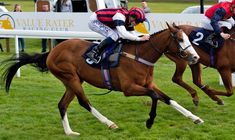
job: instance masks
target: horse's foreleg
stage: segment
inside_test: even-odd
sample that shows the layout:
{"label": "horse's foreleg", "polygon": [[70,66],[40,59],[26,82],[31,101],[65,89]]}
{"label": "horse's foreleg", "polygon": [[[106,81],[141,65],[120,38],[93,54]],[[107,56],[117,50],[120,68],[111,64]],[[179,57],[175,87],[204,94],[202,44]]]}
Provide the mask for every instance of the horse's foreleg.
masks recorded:
{"label": "horse's foreleg", "polygon": [[207,94],[212,100],[217,101],[218,104],[223,104],[223,101],[214,94],[213,93],[211,89],[209,89],[209,87],[202,84],[202,80],[201,77],[202,79],[201,70],[201,66],[198,62],[197,64],[191,65],[190,66],[191,72],[192,70],[193,83]]}
{"label": "horse's foreleg", "polygon": [[152,104],[151,109],[149,114],[150,118],[146,121],[146,126],[147,128],[151,128],[152,124],[153,125],[155,117],[156,117],[157,103],[158,100],[156,94],[154,94],[154,91],[150,89],[143,87],[139,85],[135,84],[128,85],[128,84],[123,84],[126,85],[127,85],[129,86],[124,88],[126,89],[122,90],[124,91],[124,95],[127,96],[146,96],[146,95],[150,97],[151,97],[152,101]]}
{"label": "horse's foreleg", "polygon": [[157,104],[158,98],[154,92],[155,91],[149,90],[148,94],[151,98],[152,99],[152,103],[151,110],[149,114],[150,118],[146,121],[146,127],[150,129],[152,126],[154,122],[155,116],[156,118]]}
{"label": "horse's foreleg", "polygon": [[176,66],[175,72],[172,78],[172,81],[182,87],[188,91],[189,94],[190,92],[192,99],[193,97],[193,103],[197,106],[199,102],[199,98],[197,94],[197,91],[191,87],[191,86],[184,82],[182,76],[183,78],[183,73],[185,72],[187,65],[188,65],[186,61],[182,60],[183,59],[176,57],[178,56],[170,55],[166,54],[166,56],[170,59],[175,62]]}
{"label": "horse's foreleg", "polygon": [[155,86],[153,86],[154,91],[158,94],[160,100],[171,106],[182,114],[188,118],[192,119],[195,124],[199,124],[204,122],[204,121],[195,115],[193,114],[189,111],[180,105],[175,101],[173,100],[161,91],[160,90],[160,89]]}
{"label": "horse's foreleg", "polygon": [[58,105],[59,110],[61,115],[63,128],[64,128],[64,131],[66,135],[80,135],[80,133],[72,131],[71,127],[70,127],[67,115],[67,110],[68,106],[73,99],[74,99],[75,95],[74,93],[68,90],[67,89],[64,95],[60,101]]}
{"label": "horse's foreleg", "polygon": [[179,85],[185,89],[190,93],[192,98],[193,98],[193,103],[197,106],[199,102],[199,98],[197,94],[197,91],[191,87],[191,86],[184,82],[182,76],[183,78],[183,74],[187,66],[187,64],[183,63],[177,63],[176,61],[176,69],[174,74],[172,78],[172,81],[175,83]]}
{"label": "horse's foreleg", "polygon": [[196,124],[200,124],[204,122],[202,119],[197,116],[193,114],[189,111],[180,105],[175,101],[174,100],[170,100],[170,105],[175,109],[185,116],[186,117],[191,119]]}
{"label": "horse's foreleg", "polygon": [[119,127],[115,124],[115,123],[108,119],[95,109],[94,107],[90,106],[91,108],[91,113],[101,122],[107,125],[110,129],[115,129]]}

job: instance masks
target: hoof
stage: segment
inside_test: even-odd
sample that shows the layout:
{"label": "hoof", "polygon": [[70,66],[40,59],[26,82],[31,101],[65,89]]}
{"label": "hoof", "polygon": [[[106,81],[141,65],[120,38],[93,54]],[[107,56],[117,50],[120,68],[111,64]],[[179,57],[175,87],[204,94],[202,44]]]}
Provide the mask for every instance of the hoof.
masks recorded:
{"label": "hoof", "polygon": [[197,106],[198,106],[199,102],[198,100],[193,100],[194,105]]}
{"label": "hoof", "polygon": [[216,102],[218,103],[216,104],[220,105],[224,105],[224,102],[221,100]]}
{"label": "hoof", "polygon": [[70,131],[72,132],[67,132],[66,135],[72,135],[79,136],[80,134],[81,133]]}
{"label": "hoof", "polygon": [[152,122],[149,118],[146,122],[146,127],[149,129],[152,127],[153,121]]}
{"label": "hoof", "polygon": [[119,127],[115,124],[113,124],[109,126],[109,129],[117,129]]}
{"label": "hoof", "polygon": [[201,119],[199,118],[193,122],[196,124],[201,124],[205,122]]}

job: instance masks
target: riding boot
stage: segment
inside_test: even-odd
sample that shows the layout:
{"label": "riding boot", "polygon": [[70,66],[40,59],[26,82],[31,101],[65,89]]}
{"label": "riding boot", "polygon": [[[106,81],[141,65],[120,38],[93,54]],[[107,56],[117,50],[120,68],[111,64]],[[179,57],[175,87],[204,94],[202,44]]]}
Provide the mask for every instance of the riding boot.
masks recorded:
{"label": "riding boot", "polygon": [[96,64],[100,62],[101,59],[101,55],[103,51],[104,51],[106,47],[114,43],[115,41],[111,38],[109,37],[107,38],[100,43],[100,44],[94,47],[91,51],[86,54],[88,58],[89,57],[95,64],[96,62]]}

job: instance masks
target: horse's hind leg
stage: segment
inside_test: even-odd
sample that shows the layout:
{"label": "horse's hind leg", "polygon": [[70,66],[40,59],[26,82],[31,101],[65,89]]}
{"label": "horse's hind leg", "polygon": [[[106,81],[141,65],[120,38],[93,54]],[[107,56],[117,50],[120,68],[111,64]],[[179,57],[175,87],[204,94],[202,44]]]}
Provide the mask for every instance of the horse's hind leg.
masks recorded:
{"label": "horse's hind leg", "polygon": [[109,126],[107,127],[114,129],[114,128],[118,128],[116,124],[109,120],[95,109],[96,108],[92,107],[84,93],[82,86],[82,82],[78,76],[76,70],[73,65],[70,65],[70,63],[64,62],[65,63],[60,63],[56,65],[54,63],[48,62],[48,67],[53,74],[59,79],[63,82],[66,87],[67,90],[65,94],[62,98],[59,104],[59,107],[60,111],[65,132],[69,132],[68,134],[80,134],[76,132],[74,133],[73,132],[69,126],[68,117],[67,119],[66,109],[67,107],[74,97],[74,95],[76,96],[78,100],[80,105],[90,112],[103,123],[107,125]]}
{"label": "horse's hind leg", "polygon": [[233,95],[233,89],[232,82],[232,78],[231,74],[232,74],[230,70],[223,70],[219,71],[223,82],[226,89],[227,93],[221,92],[222,93],[217,93],[217,95],[228,96],[228,97]]}
{"label": "horse's hind leg", "polygon": [[65,93],[60,101],[58,105],[59,110],[61,115],[62,121],[63,126],[65,134],[68,135],[79,135],[81,134],[73,131],[72,130],[70,127],[67,115],[67,110],[68,106],[73,99],[74,99],[75,95],[71,90],[66,90]]}
{"label": "horse's hind leg", "polygon": [[101,122],[107,125],[109,128],[114,129],[118,128],[118,126],[113,122],[108,119],[99,112],[92,106],[91,105],[87,98],[86,97],[84,93],[83,89],[81,85],[80,80],[79,81],[77,76],[76,76],[77,78],[75,78],[69,81],[67,84],[73,91],[77,91],[75,93],[79,102],[79,104],[90,112]]}

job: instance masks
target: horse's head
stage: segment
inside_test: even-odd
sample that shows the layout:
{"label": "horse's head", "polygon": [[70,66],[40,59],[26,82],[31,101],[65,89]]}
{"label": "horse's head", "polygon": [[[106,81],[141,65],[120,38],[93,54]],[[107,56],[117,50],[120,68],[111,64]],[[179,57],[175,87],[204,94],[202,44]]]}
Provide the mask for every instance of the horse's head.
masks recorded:
{"label": "horse's head", "polygon": [[178,48],[177,48],[179,53],[178,53],[180,57],[185,59],[190,63],[188,64],[193,64],[197,63],[200,57],[199,56],[195,50],[194,49],[192,45],[189,40],[188,36],[184,33],[185,32],[173,23],[172,26],[167,23],[166,23],[171,33],[171,35],[177,43],[178,44]]}

